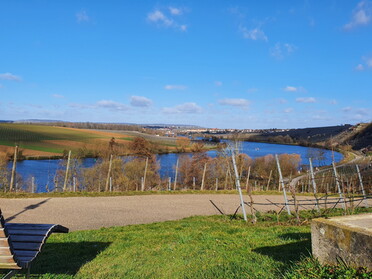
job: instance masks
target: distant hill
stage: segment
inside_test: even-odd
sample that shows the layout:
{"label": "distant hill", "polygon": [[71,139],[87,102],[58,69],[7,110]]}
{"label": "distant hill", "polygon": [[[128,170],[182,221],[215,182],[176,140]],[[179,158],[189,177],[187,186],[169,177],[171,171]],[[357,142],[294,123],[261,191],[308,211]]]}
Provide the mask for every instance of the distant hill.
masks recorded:
{"label": "distant hill", "polygon": [[331,138],[336,136],[341,133],[349,130],[353,126],[349,124],[337,126],[319,127],[305,128],[295,129],[290,129],[286,131],[262,133],[258,136],[265,138],[265,137],[288,136],[292,138],[295,142],[302,141],[306,141],[312,143],[317,143],[325,141]]}
{"label": "distant hill", "polygon": [[302,145],[316,145],[329,147],[333,146],[336,147],[349,146],[354,150],[361,150],[367,152],[372,151],[372,122],[370,123],[361,123],[354,125],[347,124],[338,126],[318,127],[295,129],[290,129],[283,131],[270,131],[270,130],[248,137],[248,140],[291,144],[296,143]]}
{"label": "distant hill", "polygon": [[353,126],[353,129],[347,134],[343,140],[343,143],[351,145],[354,150],[372,150],[372,122],[370,123],[363,123]]}

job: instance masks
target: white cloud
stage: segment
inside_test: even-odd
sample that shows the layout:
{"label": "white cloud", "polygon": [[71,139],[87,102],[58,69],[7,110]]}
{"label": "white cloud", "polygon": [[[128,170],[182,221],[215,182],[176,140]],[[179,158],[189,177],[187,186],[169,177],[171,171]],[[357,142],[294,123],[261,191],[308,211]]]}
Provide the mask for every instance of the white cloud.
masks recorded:
{"label": "white cloud", "polygon": [[119,103],[114,101],[108,100],[101,100],[96,103],[96,107],[99,108],[105,108],[113,110],[121,111],[125,111],[129,109],[129,108],[127,105]]}
{"label": "white cloud", "polygon": [[365,63],[368,68],[372,68],[372,57],[365,57],[363,58],[365,62]]}
{"label": "white cloud", "polygon": [[185,90],[187,87],[188,86],[182,85],[166,85],[163,87],[167,90]]}
{"label": "white cloud", "polygon": [[337,100],[333,99],[329,101],[329,104],[336,105],[338,103]]}
{"label": "white cloud", "polygon": [[188,26],[186,24],[182,24],[178,22],[180,20],[175,17],[178,17],[183,14],[185,10],[180,8],[173,7],[169,7],[166,9],[156,9],[152,12],[148,13],[147,18],[148,21],[162,27],[168,28],[171,27],[177,29],[181,31],[187,31]]}
{"label": "white cloud", "polygon": [[286,99],[282,98],[277,101],[281,104],[284,104],[288,102]]}
{"label": "white cloud", "polygon": [[72,108],[81,109],[91,109],[96,107],[94,105],[84,104],[74,103],[70,103],[68,106]]}
{"label": "white cloud", "polygon": [[276,58],[277,59],[282,59],[287,56],[288,56],[292,53],[297,50],[297,47],[295,45],[287,43],[281,44],[283,43],[277,42],[274,47],[270,48],[270,55]]}
{"label": "white cloud", "polygon": [[372,56],[364,56],[362,57],[363,63],[358,64],[355,68],[355,70],[359,71],[363,71],[367,69],[365,68],[372,68]]}
{"label": "white cloud", "polygon": [[130,104],[133,106],[140,107],[150,107],[152,104],[152,100],[149,99],[145,97],[141,96],[131,96],[131,100]]}
{"label": "white cloud", "polygon": [[358,108],[356,111],[357,113],[364,116],[369,115],[371,110],[366,108]]}
{"label": "white cloud", "polygon": [[362,64],[358,64],[355,68],[355,70],[359,71],[363,71],[364,70],[364,66]]}
{"label": "white cloud", "polygon": [[21,77],[15,75],[10,73],[2,73],[4,74],[0,74],[0,80],[18,81],[21,81],[22,80]]}
{"label": "white cloud", "polygon": [[187,25],[183,24],[184,25],[180,25],[180,30],[183,31],[187,31],[187,27],[188,29]]}
{"label": "white cloud", "polygon": [[297,97],[296,102],[301,103],[315,103],[316,101],[316,99],[312,97],[301,97],[303,98],[298,98]]}
{"label": "white cloud", "polygon": [[239,29],[241,33],[242,33],[244,38],[254,40],[254,41],[259,40],[268,41],[268,37],[265,35],[264,31],[259,28],[261,27],[259,27],[252,29],[248,29],[244,26],[240,26]]}
{"label": "white cloud", "polygon": [[88,15],[85,10],[83,10],[81,11],[76,13],[76,19],[78,23],[84,22],[88,22],[90,21],[90,17]]}
{"label": "white cloud", "polygon": [[215,86],[219,87],[223,85],[224,84],[220,81],[215,81]]}
{"label": "white cloud", "polygon": [[172,15],[181,15],[183,13],[182,9],[179,8],[169,7],[169,10]]}
{"label": "white cloud", "polygon": [[169,108],[163,108],[163,112],[169,114],[178,114],[182,113],[193,114],[202,112],[202,108],[195,103],[191,102],[187,103],[186,103]]}
{"label": "white cloud", "polygon": [[293,112],[293,108],[286,108],[284,111],[284,113],[289,113]]}
{"label": "white cloud", "polygon": [[344,25],[344,29],[346,30],[350,30],[362,25],[367,25],[371,22],[372,16],[372,3],[371,1],[363,0],[357,4],[357,7],[353,10],[352,14],[352,18],[350,22]]}
{"label": "white cloud", "polygon": [[164,15],[164,13],[159,10],[156,10],[148,14],[147,18],[149,21],[162,24],[168,27],[169,25],[170,27],[173,23],[173,20],[168,18],[168,17]]}
{"label": "white cloud", "polygon": [[293,86],[287,86],[282,90],[289,92],[297,92],[298,90],[298,88]]}
{"label": "white cloud", "polygon": [[231,98],[228,98],[220,100],[217,102],[221,105],[233,106],[240,107],[246,107],[251,103],[247,100],[245,99],[241,99],[235,98],[237,99]]}
{"label": "white cloud", "polygon": [[52,97],[54,98],[61,99],[59,98],[64,98],[64,96],[59,94],[52,94]]}
{"label": "white cloud", "polygon": [[347,107],[342,108],[343,113],[344,112],[348,112],[352,111],[352,107],[349,106]]}
{"label": "white cloud", "polygon": [[296,86],[287,86],[283,88],[284,91],[289,92],[300,92],[304,93],[308,91],[303,87],[301,86],[294,87]]}

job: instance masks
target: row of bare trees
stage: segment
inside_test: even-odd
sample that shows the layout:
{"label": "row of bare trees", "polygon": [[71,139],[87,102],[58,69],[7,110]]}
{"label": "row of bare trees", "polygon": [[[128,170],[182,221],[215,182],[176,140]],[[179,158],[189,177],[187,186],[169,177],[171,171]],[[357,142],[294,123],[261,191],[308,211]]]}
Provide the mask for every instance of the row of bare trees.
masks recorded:
{"label": "row of bare trees", "polygon": [[[116,156],[108,156],[98,159],[96,164],[88,169],[83,167],[81,158],[76,153],[71,156],[67,174],[67,160],[63,160],[60,167],[54,177],[53,185],[47,185],[46,190],[54,189],[58,191],[130,191],[171,189],[176,190],[192,189],[199,190],[235,189],[231,158],[221,153],[213,158],[203,152],[199,153],[180,155],[177,163],[174,167],[175,176],[161,178],[159,171],[161,166],[145,141],[134,141],[132,148],[137,155],[124,157]],[[240,154],[235,158],[240,178],[247,186],[249,178],[252,185],[265,185],[265,190],[272,190],[277,189],[277,175],[274,156],[270,155],[253,159],[245,154]],[[295,154],[284,154],[279,156],[284,177],[296,173],[300,162],[300,156]],[[5,158],[0,159],[0,187],[4,190],[8,189],[10,173]],[[18,185],[24,185],[24,190],[31,191],[36,188],[32,180],[23,181],[18,174],[17,179]]]}

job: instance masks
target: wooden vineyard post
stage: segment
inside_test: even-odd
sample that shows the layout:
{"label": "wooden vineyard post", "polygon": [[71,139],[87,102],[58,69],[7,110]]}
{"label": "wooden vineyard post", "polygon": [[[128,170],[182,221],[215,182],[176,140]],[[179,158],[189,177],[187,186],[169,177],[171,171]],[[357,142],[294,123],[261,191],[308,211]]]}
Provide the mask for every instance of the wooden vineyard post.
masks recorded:
{"label": "wooden vineyard post", "polygon": [[35,193],[35,179],[36,178],[32,177],[31,182],[32,193]]}
{"label": "wooden vineyard post", "polygon": [[332,162],[333,169],[336,182],[336,185],[339,193],[340,199],[342,202],[342,206],[345,211],[346,207],[346,203],[344,198],[342,192],[338,176],[334,162]]}
{"label": "wooden vineyard post", "polygon": [[173,190],[176,190],[177,184],[178,169],[179,163],[179,159],[177,159],[176,166],[175,176]]}
{"label": "wooden vineyard post", "polygon": [[218,178],[216,178],[216,180],[215,191],[218,191]]}
{"label": "wooden vineyard post", "polygon": [[251,166],[249,166],[248,171],[246,182],[246,190],[248,193],[249,189],[249,184],[250,174]]}
{"label": "wooden vineyard post", "polygon": [[363,183],[362,178],[359,167],[356,163],[356,167],[359,180],[360,186],[362,193],[365,205],[368,208],[369,207],[368,204],[366,197],[366,196]]}
{"label": "wooden vineyard post", "polygon": [[316,208],[319,213],[320,211],[319,204],[317,196],[317,191],[315,179],[314,173],[313,169],[312,160],[313,159],[309,158],[310,169],[312,185],[313,187],[314,196],[316,201]]}
{"label": "wooden vineyard post", "polygon": [[71,149],[68,154],[68,158],[65,174],[65,178],[64,182],[63,191],[64,192],[66,191],[68,178],[70,164],[71,156]]}
{"label": "wooden vineyard post", "polygon": [[240,181],[238,172],[236,164],[234,151],[233,150],[231,155],[232,157],[233,165],[235,176],[236,186],[239,193],[240,198],[240,202],[243,214],[243,217],[246,222],[247,222],[247,217],[244,205],[244,201],[241,188],[240,185]]}
{"label": "wooden vineyard post", "polygon": [[168,180],[168,191],[171,191],[171,177],[169,177]]}
{"label": "wooden vineyard post", "polygon": [[224,190],[228,189],[227,188],[228,180],[228,174],[229,168],[227,168],[226,172],[225,181]]}
{"label": "wooden vineyard post", "polygon": [[110,187],[109,185],[110,191],[111,193],[113,189],[112,181],[112,179],[111,175],[109,181]]}
{"label": "wooden vineyard post", "polygon": [[109,182],[111,174],[112,164],[113,155],[111,154],[110,156],[109,167],[106,180],[105,189],[106,192],[109,191]]}
{"label": "wooden vineyard post", "polygon": [[10,193],[13,190],[15,179],[16,166],[18,150],[18,144],[17,146],[16,144],[15,149],[13,160],[13,165],[12,169],[11,178],[9,189]]}
{"label": "wooden vineyard post", "polygon": [[196,180],[194,176],[193,178],[193,190],[195,190],[196,186]]}
{"label": "wooden vineyard post", "polygon": [[143,181],[143,186],[141,190],[144,191],[145,189],[146,179],[148,164],[148,157],[146,157],[145,167]]}
{"label": "wooden vineyard post", "polygon": [[203,172],[201,186],[201,190],[204,190],[205,174],[206,172],[207,163],[205,163]]}
{"label": "wooden vineyard post", "polygon": [[280,166],[279,159],[277,154],[275,154],[275,157],[279,174],[279,181],[282,188],[285,202],[285,204],[287,211],[288,215],[291,215],[290,210],[288,203],[287,194],[286,196],[286,191],[284,183]]}
{"label": "wooden vineyard post", "polygon": [[270,170],[269,178],[268,181],[266,189],[267,192],[269,188],[269,187],[272,174],[272,170]]}
{"label": "wooden vineyard post", "polygon": [[76,178],[74,175],[73,180],[73,192],[76,192]]}

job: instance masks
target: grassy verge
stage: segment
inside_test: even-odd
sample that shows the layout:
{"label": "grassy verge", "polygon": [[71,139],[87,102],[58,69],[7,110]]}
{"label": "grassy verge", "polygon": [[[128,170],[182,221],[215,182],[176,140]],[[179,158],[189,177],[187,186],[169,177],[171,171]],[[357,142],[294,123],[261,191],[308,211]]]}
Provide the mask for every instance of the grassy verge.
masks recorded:
{"label": "grassy verge", "polygon": [[[55,234],[50,237],[44,250],[34,263],[31,271],[33,278],[189,278],[322,278],[370,278],[371,273],[342,266],[336,267],[323,267],[310,257],[311,246],[309,225],[294,226],[287,216],[283,216],[278,226],[275,215],[269,214],[259,215],[259,222],[255,225],[244,223],[240,218],[232,220],[227,216],[192,217],[177,221],[119,227],[104,228],[99,230],[80,231],[59,235]],[[303,211],[302,219],[306,220],[312,213]]]}

